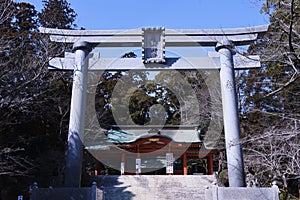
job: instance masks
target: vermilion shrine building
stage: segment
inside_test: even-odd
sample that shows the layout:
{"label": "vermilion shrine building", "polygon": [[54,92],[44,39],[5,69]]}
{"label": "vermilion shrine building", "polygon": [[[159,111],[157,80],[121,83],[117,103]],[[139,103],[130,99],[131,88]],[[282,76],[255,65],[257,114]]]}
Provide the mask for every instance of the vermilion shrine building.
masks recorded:
{"label": "vermilion shrine building", "polygon": [[[87,147],[92,154],[101,157],[101,161],[108,159],[110,164],[114,163],[116,166],[120,166],[120,174],[157,174],[161,175],[166,174],[182,175],[195,174],[199,175],[204,174],[212,175],[213,171],[217,171],[220,163],[217,161],[213,162],[213,158],[218,153],[224,151],[224,144],[222,149],[219,145],[212,149],[205,149],[203,142],[203,136],[196,126],[179,126],[166,126],[162,129],[154,126],[147,130],[131,126],[123,126],[119,127],[114,127],[110,130],[107,131],[107,141],[104,148],[99,146],[99,145]],[[168,155],[171,155],[174,159],[171,166],[166,166],[167,164]],[[141,159],[140,172],[136,164],[136,158]],[[121,167],[119,163],[123,163]],[[123,172],[121,170],[123,164]],[[97,171],[98,174],[102,172]],[[112,158],[114,162],[111,161]]]}

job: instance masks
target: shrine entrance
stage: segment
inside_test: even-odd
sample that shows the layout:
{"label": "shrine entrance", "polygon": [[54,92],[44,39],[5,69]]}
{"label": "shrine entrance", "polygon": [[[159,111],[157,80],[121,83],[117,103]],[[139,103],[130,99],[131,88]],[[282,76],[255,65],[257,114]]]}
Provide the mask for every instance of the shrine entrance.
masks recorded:
{"label": "shrine entrance", "polygon": [[[119,161],[120,167],[114,166],[117,170],[109,171],[105,170],[105,163],[99,164],[94,173],[97,175],[153,175],[212,175],[213,171],[217,171],[218,164],[213,158],[219,153],[224,151],[224,148],[205,149],[196,126],[186,126],[182,127],[181,131],[177,133],[178,126],[165,126],[164,128],[158,131],[153,128],[150,134],[140,134],[145,132],[143,129],[138,135],[135,130],[135,136],[130,135],[128,139],[128,133],[133,133],[132,129],[137,127],[124,127],[112,129],[107,132],[107,141],[106,145],[111,147],[109,150],[101,149],[98,145],[95,150],[92,146],[88,147],[90,152],[97,157],[101,156],[103,160],[114,158],[117,166]],[[167,159],[171,159],[170,163]],[[166,166],[168,162],[170,166]]]}
{"label": "shrine entrance", "polygon": [[[115,162],[121,172],[133,164],[138,174],[142,173],[143,161],[140,157],[144,151],[143,156],[157,152],[159,157],[165,154],[166,173],[174,173],[174,166],[183,166],[175,169],[175,173],[188,174],[188,165],[186,159],[193,159],[193,150],[198,149],[197,157],[201,155],[200,147],[206,153],[208,166],[207,173],[211,175],[212,171],[211,165],[213,152],[216,142],[220,139],[213,134],[220,135],[220,131],[215,131],[217,127],[224,127],[229,183],[230,187],[245,187],[243,160],[240,142],[240,131],[235,83],[234,70],[260,67],[259,57],[254,55],[246,56],[236,53],[234,46],[248,45],[255,41],[267,31],[268,26],[252,27],[229,29],[183,30],[172,30],[161,28],[147,28],[129,31],[107,30],[98,31],[78,30],[67,30],[40,28],[41,32],[49,35],[52,42],[73,43],[73,53],[67,52],[64,58],[52,58],[49,63],[49,70],[74,70],[74,80],[72,93],[71,108],[66,164],[65,187],[79,187],[81,178],[82,152],[85,131],[99,131],[99,125],[96,119],[95,107],[88,107],[87,100],[95,97],[94,93],[89,98],[88,77],[88,71],[119,70],[212,70],[218,71],[222,96],[223,123],[220,125],[219,117],[212,112],[209,130],[205,133],[209,139],[200,142],[190,141],[186,147],[182,141],[176,142],[175,138],[168,136],[163,136],[164,126],[160,127],[160,137],[158,132],[150,136],[148,131],[143,133],[148,133],[148,137],[140,137],[128,143],[124,142],[105,143],[106,146],[96,144],[88,150],[101,152],[106,149],[110,153],[109,162]],[[104,48],[109,47],[142,47],[142,53],[141,58],[102,58],[100,53],[90,51],[99,45]],[[167,57],[166,52],[166,47],[193,47],[191,46],[214,47],[217,52],[209,52],[206,57]],[[177,159],[173,160],[176,151],[181,149],[181,144],[185,149]],[[135,159],[135,161],[122,164],[122,156]],[[100,155],[102,162],[106,155]],[[186,127],[183,127],[183,134]],[[176,137],[181,132],[177,132]],[[189,138],[184,134],[184,138]],[[126,155],[121,154],[126,151]]]}

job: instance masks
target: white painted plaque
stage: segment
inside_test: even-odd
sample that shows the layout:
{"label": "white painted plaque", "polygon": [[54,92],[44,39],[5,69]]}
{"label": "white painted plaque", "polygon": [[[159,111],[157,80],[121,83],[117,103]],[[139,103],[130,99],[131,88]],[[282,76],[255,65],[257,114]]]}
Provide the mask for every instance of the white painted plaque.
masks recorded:
{"label": "white painted plaque", "polygon": [[136,172],[137,176],[139,174],[141,174],[141,160],[142,159],[138,158],[136,160]]}
{"label": "white painted plaque", "polygon": [[174,161],[173,157],[173,153],[166,153],[166,173],[169,174],[173,174],[173,159]]}
{"label": "white painted plaque", "polygon": [[124,175],[125,169],[125,163],[123,162],[121,162],[120,171],[121,171],[121,175]]}

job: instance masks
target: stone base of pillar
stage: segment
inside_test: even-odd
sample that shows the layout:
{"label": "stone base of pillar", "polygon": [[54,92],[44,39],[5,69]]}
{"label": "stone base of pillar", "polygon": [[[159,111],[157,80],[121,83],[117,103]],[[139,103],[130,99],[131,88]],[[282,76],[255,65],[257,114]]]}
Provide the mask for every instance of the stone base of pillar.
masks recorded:
{"label": "stone base of pillar", "polygon": [[76,188],[50,188],[52,187],[47,188],[43,188],[33,187],[30,191],[30,199],[33,200],[54,200],[52,199],[61,200],[102,200],[104,199],[104,195],[103,191],[97,188],[96,184],[92,184],[94,185],[92,187]]}

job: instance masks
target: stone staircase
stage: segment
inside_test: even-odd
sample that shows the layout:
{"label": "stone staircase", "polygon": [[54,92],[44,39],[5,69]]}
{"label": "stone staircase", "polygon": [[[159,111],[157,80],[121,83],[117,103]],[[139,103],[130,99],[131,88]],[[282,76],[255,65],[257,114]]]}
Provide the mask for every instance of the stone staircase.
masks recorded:
{"label": "stone staircase", "polygon": [[171,200],[193,200],[191,199],[204,200],[205,198],[205,189],[215,180],[214,176],[206,175],[189,175],[185,176],[181,175],[125,175],[121,176],[97,176],[97,184],[99,188],[103,189],[105,198],[105,200]]}

